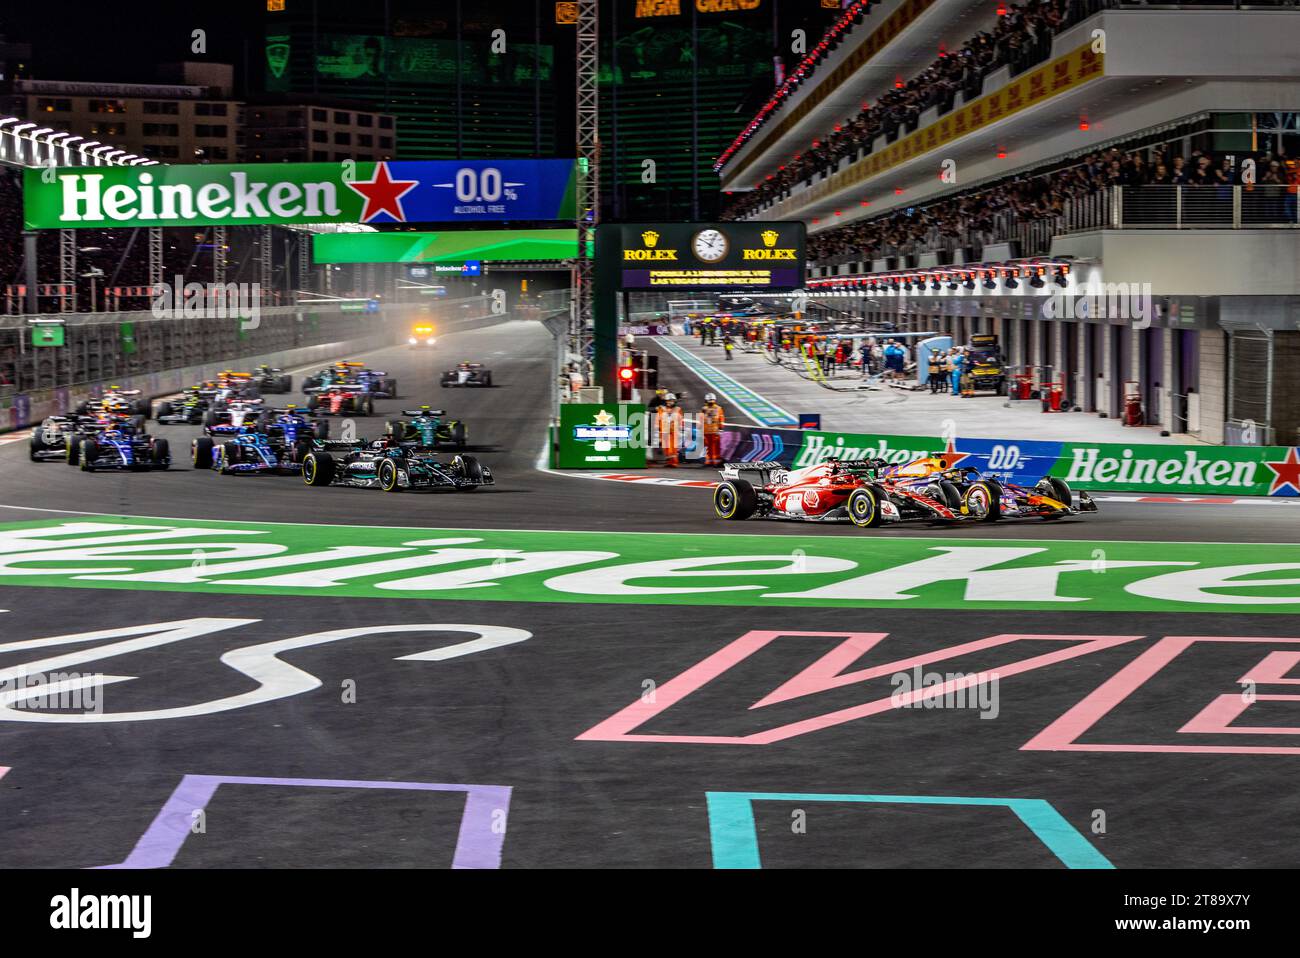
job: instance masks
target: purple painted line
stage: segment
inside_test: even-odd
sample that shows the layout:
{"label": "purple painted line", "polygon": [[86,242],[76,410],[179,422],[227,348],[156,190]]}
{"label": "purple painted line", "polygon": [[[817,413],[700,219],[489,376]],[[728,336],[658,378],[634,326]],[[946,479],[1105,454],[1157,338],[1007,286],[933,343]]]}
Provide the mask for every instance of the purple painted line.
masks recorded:
{"label": "purple painted line", "polygon": [[100,868],[158,868],[170,866],[190,834],[195,812],[206,808],[221,784],[243,784],[299,787],[395,789],[429,791],[459,791],[467,794],[452,865],[453,869],[495,869],[500,867],[511,788],[507,786],[353,780],[303,779],[200,775],[186,774],[127,858],[122,862]]}

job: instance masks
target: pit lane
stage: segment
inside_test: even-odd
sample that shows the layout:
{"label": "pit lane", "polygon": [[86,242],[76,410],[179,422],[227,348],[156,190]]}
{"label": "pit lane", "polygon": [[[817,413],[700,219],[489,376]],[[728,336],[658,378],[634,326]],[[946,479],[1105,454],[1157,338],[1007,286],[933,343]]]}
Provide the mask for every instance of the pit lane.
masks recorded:
{"label": "pit lane", "polygon": [[[1296,754],[1239,750],[1287,747],[1287,736],[1180,731],[1214,696],[1239,691],[1236,680],[1295,633],[1290,615],[1054,610],[770,607],[494,600],[469,593],[449,599],[33,587],[24,583],[0,589],[0,668],[45,662],[36,672],[83,670],[135,678],[103,687],[105,713],[153,713],[130,721],[0,721],[0,825],[13,865],[90,867],[133,860],[180,866],[449,866],[472,844],[478,867],[707,867],[739,864],[756,841],[763,867],[1211,867],[1292,865],[1297,801],[1287,786]],[[386,415],[427,402],[469,423],[471,444],[497,476],[497,488],[459,495],[397,495],[343,488],[307,489],[296,478],[195,476],[182,464],[169,473],[87,475],[58,463],[28,463],[24,442],[0,448],[0,521],[55,520],[91,514],[319,525],[321,549],[348,542],[347,525],[421,529],[599,531],[816,538],[854,536],[867,556],[873,538],[990,539],[990,531],[903,526],[865,534],[849,527],[773,522],[719,523],[702,490],[595,482],[537,470],[550,376],[549,334],[515,322],[443,337],[434,352],[395,347],[363,358],[397,376],[403,399],[378,402],[374,420],[356,419],[359,435],[377,434]],[[1297,543],[1300,534],[1289,510],[1164,503],[1103,503],[1101,514],[1073,521],[1001,523],[992,537],[1012,541],[1158,542],[1175,559],[1179,543]],[[891,698],[890,674],[922,669],[973,672],[1042,661],[1001,681],[998,716],[985,720],[977,708],[885,708],[838,722],[827,718]],[[221,620],[225,627],[188,640],[104,655],[105,632],[198,617]],[[346,629],[359,634],[266,651],[316,681],[303,689],[279,672],[253,680],[222,661],[223,654]],[[203,805],[208,828],[169,845],[166,810],[189,776],[228,777]],[[439,658],[423,654],[465,641],[465,623],[525,631],[526,641]],[[487,363],[498,386],[481,390],[439,389],[436,375],[462,358]],[[499,842],[467,837],[470,786],[478,786],[503,823]],[[1060,824],[1010,813],[1017,800],[1043,801],[1076,836],[1063,845],[1045,841]],[[1167,635],[1235,638],[1162,654]],[[839,651],[846,633],[889,634],[876,646]],[[1256,724],[1288,725],[1285,703],[1268,702]],[[255,687],[272,698],[215,710],[211,706]],[[197,429],[161,427],[179,458]],[[1102,635],[1126,640],[1072,657],[1059,654]],[[736,646],[744,636],[794,629],[766,645]],[[892,665],[883,675],[836,682],[843,672]],[[769,742],[741,740],[789,725],[798,733]],[[1011,633],[1024,645],[975,646]],[[456,788],[384,789],[382,782]],[[751,707],[786,685],[788,698]],[[808,827],[792,831],[793,813],[803,812]],[[53,648],[36,640],[79,635]],[[751,818],[726,817],[741,801]]]}

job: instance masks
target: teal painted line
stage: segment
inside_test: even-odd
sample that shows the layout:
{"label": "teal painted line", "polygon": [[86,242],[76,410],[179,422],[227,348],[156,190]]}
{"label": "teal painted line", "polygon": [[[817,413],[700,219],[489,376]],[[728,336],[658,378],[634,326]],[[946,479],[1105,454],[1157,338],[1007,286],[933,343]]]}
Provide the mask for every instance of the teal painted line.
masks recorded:
{"label": "teal painted line", "polygon": [[667,338],[660,338],[655,340],[692,372],[707,383],[709,387],[743,412],[757,424],[767,427],[798,426],[797,417],[766,399],[707,362],[699,358]]}
{"label": "teal painted line", "polygon": [[1072,869],[1113,869],[1114,865],[1099,852],[1047,801],[1040,799],[940,796],[790,793],[706,792],[714,868],[720,869],[762,869],[753,804],[757,801],[948,805],[1008,807],[1066,867]]}

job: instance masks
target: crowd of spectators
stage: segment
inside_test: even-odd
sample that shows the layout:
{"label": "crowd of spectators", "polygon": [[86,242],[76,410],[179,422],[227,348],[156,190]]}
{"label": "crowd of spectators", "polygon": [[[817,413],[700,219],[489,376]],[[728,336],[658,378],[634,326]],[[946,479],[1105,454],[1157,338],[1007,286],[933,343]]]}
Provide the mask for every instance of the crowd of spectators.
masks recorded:
{"label": "crowd of spectators", "polygon": [[817,234],[809,238],[809,259],[820,264],[872,259],[932,247],[946,239],[993,241],[1008,238],[997,229],[998,224],[1021,224],[1063,216],[1068,202],[1092,195],[1110,186],[1177,185],[1226,187],[1242,181],[1237,164],[1248,158],[1255,161],[1256,183],[1266,186],[1289,185],[1293,192],[1300,183],[1300,163],[1289,159],[1281,148],[1250,157],[1240,155],[1216,157],[1195,148],[1185,157],[1173,143],[1127,150],[1114,148],[1089,154],[1080,161],[1044,173],[1019,175],[983,190],[945,198],[925,206],[901,209],[880,218]]}
{"label": "crowd of spectators", "polygon": [[891,90],[823,138],[756,189],[743,194],[726,213],[727,218],[741,218],[798,183],[828,169],[882,135],[890,139],[914,129],[922,112],[937,104],[942,114],[952,110],[958,91],[970,98],[980,93],[984,76],[1008,64],[1016,74],[1050,56],[1051,39],[1060,31],[1084,18],[1096,4],[1081,0],[1029,0],[1024,5],[1008,4],[992,30],[980,32],[955,53],[944,53],[912,79]]}

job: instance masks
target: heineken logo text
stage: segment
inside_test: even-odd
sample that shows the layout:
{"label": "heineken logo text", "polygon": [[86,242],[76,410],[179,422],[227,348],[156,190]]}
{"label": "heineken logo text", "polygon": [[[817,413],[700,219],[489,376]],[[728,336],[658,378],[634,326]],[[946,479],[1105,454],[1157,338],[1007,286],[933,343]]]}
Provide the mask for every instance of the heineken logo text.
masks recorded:
{"label": "heineken logo text", "polygon": [[307,183],[251,181],[247,173],[235,170],[229,174],[229,185],[211,181],[196,187],[183,183],[167,183],[154,186],[152,173],[140,172],[136,186],[121,183],[103,188],[103,173],[60,174],[62,195],[61,222],[72,222],[109,220],[146,222],[201,219],[208,220],[223,219],[261,221],[270,218],[335,217],[340,215],[336,185],[330,182]]}

